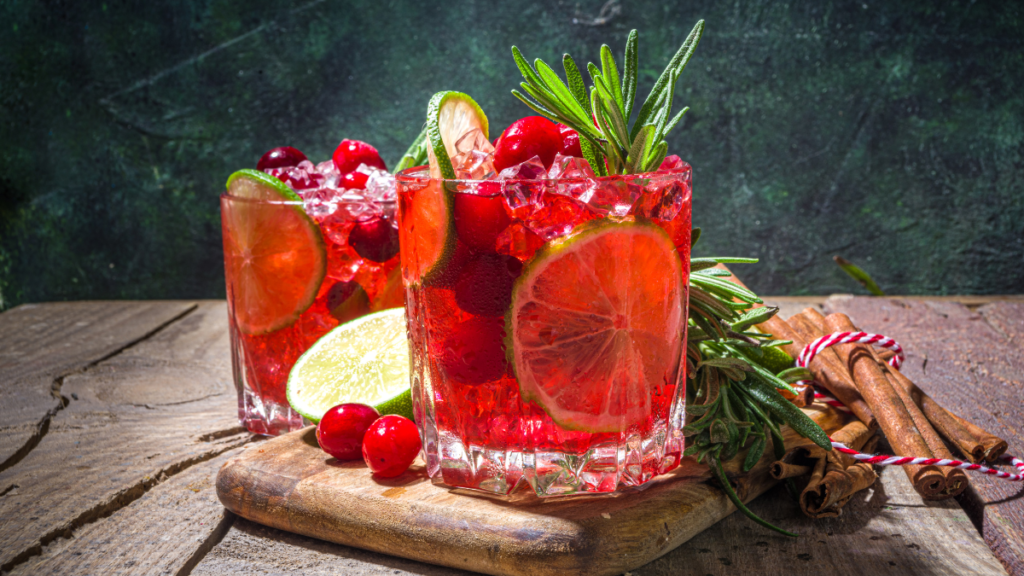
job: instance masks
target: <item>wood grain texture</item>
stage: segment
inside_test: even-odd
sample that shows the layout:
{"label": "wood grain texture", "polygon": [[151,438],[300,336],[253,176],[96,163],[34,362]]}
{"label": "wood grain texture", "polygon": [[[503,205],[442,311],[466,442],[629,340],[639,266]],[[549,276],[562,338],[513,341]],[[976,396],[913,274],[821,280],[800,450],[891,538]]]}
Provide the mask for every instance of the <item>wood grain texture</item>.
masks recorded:
{"label": "wood grain texture", "polygon": [[64,303],[26,304],[0,314],[0,471],[7,469],[23,456],[42,435],[52,416],[63,407],[59,389],[61,378],[119,351],[193,309],[197,305],[192,302],[139,302],[106,301]]}
{"label": "wood grain texture", "polygon": [[[1021,455],[1024,445],[1024,302],[1004,302],[987,304],[973,311],[956,302],[895,300],[865,297],[836,297],[827,300],[826,309],[847,313],[861,329],[884,334],[897,340],[906,350],[907,358],[902,371],[940,404],[1008,441],[1011,454]],[[970,478],[971,486],[960,499],[961,504],[971,513],[989,546],[1011,574],[1024,575],[1024,502],[1021,485],[972,474]]]}
{"label": "wood grain texture", "polygon": [[196,465],[159,483],[130,505],[94,522],[75,530],[67,537],[59,538],[48,545],[40,556],[31,558],[10,572],[11,576],[50,575],[160,575],[181,573],[199,560],[205,551],[224,535],[234,517],[223,508],[216,496],[215,483],[217,472],[224,463],[242,449],[236,448]]}
{"label": "wood grain texture", "polygon": [[[251,447],[224,467],[218,477],[218,494],[227,508],[243,517],[273,527],[344,544],[451,567],[501,575],[586,575],[619,574],[663,555],[735,510],[723,492],[704,481],[710,477],[707,468],[687,459],[678,471],[662,478],[643,491],[619,497],[568,501],[544,501],[531,496],[513,503],[451,491],[428,481],[422,466],[415,466],[402,476],[391,480],[374,480],[362,462],[340,463],[326,456],[317,445],[312,427]],[[769,449],[751,474],[736,479],[737,491],[744,500],[752,499],[776,483],[767,475]],[[805,410],[828,431],[837,430],[843,420],[831,407]],[[808,442],[786,429],[788,447]],[[730,462],[734,470],[743,459],[739,457]]]}
{"label": "wood grain texture", "polygon": [[238,424],[236,395],[232,386],[225,302],[201,303],[193,312],[136,345],[85,370],[64,377],[62,393],[70,403],[53,417],[48,432],[34,449],[16,465],[0,474],[0,485],[5,493],[0,501],[0,569],[9,570],[43,551],[45,545],[138,499],[161,480],[246,442],[249,437]]}

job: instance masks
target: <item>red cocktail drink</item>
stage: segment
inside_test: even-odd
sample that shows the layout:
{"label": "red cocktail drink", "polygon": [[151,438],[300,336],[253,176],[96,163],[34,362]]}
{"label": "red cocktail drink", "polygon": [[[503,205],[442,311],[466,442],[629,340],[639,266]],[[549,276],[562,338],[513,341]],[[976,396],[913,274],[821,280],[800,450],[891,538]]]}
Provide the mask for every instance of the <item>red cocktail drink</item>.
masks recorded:
{"label": "red cocktail drink", "polygon": [[661,172],[603,177],[589,175],[581,159],[558,157],[549,173],[535,161],[514,168],[519,177],[534,169],[534,179],[450,180],[431,178],[425,169],[412,169],[398,174],[400,241],[411,347],[414,409],[431,478],[442,484],[507,494],[524,480],[541,496],[613,492],[621,486],[637,486],[679,465],[683,444],[685,362],[684,358],[691,227],[691,167],[675,159]]}
{"label": "red cocktail drink", "polygon": [[239,419],[253,433],[276,435],[300,428],[308,423],[287,404],[286,385],[291,366],[312,344],[338,324],[381,309],[402,306],[404,297],[398,261],[398,238],[393,178],[382,170],[364,166],[352,177],[362,188],[348,188],[344,177],[328,161],[316,167],[306,160],[298,165],[237,172],[229,181],[228,192],[220,197],[234,380],[239,393]]}

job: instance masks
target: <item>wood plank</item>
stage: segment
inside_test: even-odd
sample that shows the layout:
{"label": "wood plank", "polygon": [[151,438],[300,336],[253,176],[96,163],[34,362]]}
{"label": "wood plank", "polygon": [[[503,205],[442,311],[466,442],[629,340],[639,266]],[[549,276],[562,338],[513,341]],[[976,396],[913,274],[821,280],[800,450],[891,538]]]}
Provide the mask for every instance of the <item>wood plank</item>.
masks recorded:
{"label": "wood plank", "polygon": [[234,518],[218,501],[214,487],[217,471],[228,459],[240,452],[241,448],[235,448],[205,462],[196,465],[159,483],[137,500],[107,517],[74,530],[70,537],[61,537],[44,548],[42,555],[30,559],[10,572],[11,576],[89,574],[118,575],[160,575],[185,573],[226,533]]}
{"label": "wood plank", "polygon": [[100,360],[138,341],[195,308],[195,302],[93,302],[26,304],[0,314],[0,471],[7,469],[27,453],[43,434],[52,416],[63,407],[59,389],[61,378]]}
{"label": "wood plank", "polygon": [[[1024,302],[1009,302],[989,304],[973,311],[958,303],[945,301],[916,301],[861,297],[835,297],[825,303],[828,310],[846,312],[860,328],[894,337],[905,349],[908,357],[902,371],[942,405],[1009,441],[1011,453],[1019,455],[1024,445],[1024,328]],[[1024,575],[1024,499],[1020,499],[1021,484],[971,474],[971,488],[959,500],[973,515],[988,544],[1011,573]]]}
{"label": "wood plank", "polygon": [[[240,516],[270,526],[339,543],[441,565],[499,575],[585,575],[620,574],[666,553],[735,510],[723,492],[704,481],[711,476],[706,467],[687,459],[677,471],[651,482],[645,490],[615,498],[540,500],[529,492],[514,503],[451,491],[431,483],[420,464],[394,480],[375,480],[362,462],[339,463],[319,450],[312,427],[252,447],[227,464],[218,476],[218,494],[227,508]],[[751,473],[737,478],[738,493],[748,501],[776,483],[767,475],[770,449]],[[818,407],[805,410],[827,431],[837,430],[843,419],[829,407]],[[810,443],[786,428],[787,447]],[[743,457],[738,457],[728,464],[736,471]]]}
{"label": "wood plank", "polygon": [[733,514],[664,557],[630,573],[634,576],[674,576],[680,574],[706,574],[717,575],[748,574],[790,576],[797,574],[826,574],[830,576],[970,574],[1005,574],[1004,569],[986,546],[963,510],[954,502],[923,502],[901,470],[892,467],[879,469],[880,479],[874,486],[858,494],[846,506],[839,518],[814,520],[804,517],[783,488],[779,485],[749,506],[755,513],[784,528],[799,534],[799,538],[791,539],[763,529],[739,514]]}
{"label": "wood plank", "polygon": [[36,447],[14,467],[0,473],[0,486],[8,487],[0,503],[0,570],[9,570],[43,551],[41,547],[138,499],[164,475],[168,477],[244,443],[250,436],[238,425],[236,396],[232,384],[225,302],[205,302],[187,316],[128,349],[85,370],[64,377],[62,393],[70,403],[53,417],[49,430]]}

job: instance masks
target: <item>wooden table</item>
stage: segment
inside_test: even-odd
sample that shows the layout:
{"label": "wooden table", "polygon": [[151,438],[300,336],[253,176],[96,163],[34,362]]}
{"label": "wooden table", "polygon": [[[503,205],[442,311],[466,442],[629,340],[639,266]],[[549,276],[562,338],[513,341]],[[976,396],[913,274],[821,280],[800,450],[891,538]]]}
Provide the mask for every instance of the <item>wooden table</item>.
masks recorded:
{"label": "wooden table", "polygon": [[[216,498],[213,480],[224,461],[259,442],[238,425],[229,356],[225,303],[220,301],[155,301],[147,302],[85,302],[24,305],[0,314],[0,571],[12,574],[393,574],[454,575],[462,572],[331,544],[262,527],[227,513]],[[924,503],[897,469],[883,469],[880,482],[857,497],[839,519],[812,521],[803,517],[780,488],[753,502],[754,512],[802,536],[794,541],[764,530],[736,513],[673,551],[632,574],[648,576],[689,573],[864,574],[1024,573],[1024,486],[972,475],[972,488],[956,501]],[[1024,445],[1024,298],[924,299],[834,296],[830,298],[775,298],[787,317],[808,305],[849,313],[860,328],[894,336],[909,352],[904,371],[945,405],[1006,438],[1017,455]]]}

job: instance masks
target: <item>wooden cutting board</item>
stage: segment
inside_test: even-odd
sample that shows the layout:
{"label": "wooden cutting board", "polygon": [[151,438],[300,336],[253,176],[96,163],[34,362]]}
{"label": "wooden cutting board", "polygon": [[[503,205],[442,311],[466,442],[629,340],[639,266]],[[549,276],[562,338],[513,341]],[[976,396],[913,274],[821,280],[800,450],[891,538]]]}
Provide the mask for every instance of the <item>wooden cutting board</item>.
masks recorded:
{"label": "wooden cutting board", "polygon": [[[706,481],[712,476],[707,468],[687,459],[678,470],[651,481],[645,490],[609,497],[542,500],[530,494],[511,502],[453,490],[431,483],[421,462],[396,479],[374,479],[362,462],[339,462],[323,453],[317,445],[313,426],[268,441],[256,443],[223,466],[217,478],[217,493],[226,508],[245,518],[272,527],[333,542],[440,565],[491,574],[512,576],[581,575],[595,576],[621,574],[660,557],[736,510],[723,492]],[[768,474],[770,447],[758,465],[746,475],[736,475],[742,454],[726,468],[744,502],[752,500],[776,483]],[[841,426],[845,417],[830,408],[817,406],[803,409],[830,434]],[[787,448],[809,442],[784,427]]]}

